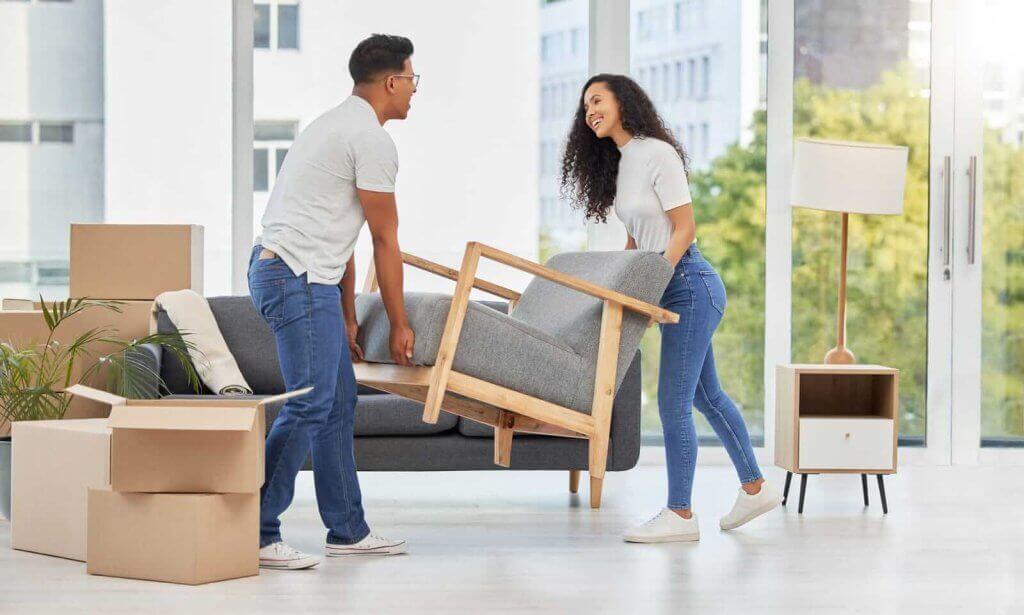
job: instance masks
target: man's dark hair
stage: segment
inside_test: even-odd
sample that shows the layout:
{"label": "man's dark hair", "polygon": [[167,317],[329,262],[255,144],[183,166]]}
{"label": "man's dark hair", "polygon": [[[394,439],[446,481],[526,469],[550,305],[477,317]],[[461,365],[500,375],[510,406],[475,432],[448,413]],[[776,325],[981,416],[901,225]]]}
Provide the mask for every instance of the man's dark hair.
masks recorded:
{"label": "man's dark hair", "polygon": [[408,38],[396,35],[374,34],[360,42],[352,52],[349,62],[349,71],[355,84],[368,83],[379,77],[382,72],[400,73],[404,66],[405,60],[411,56],[414,50],[412,42]]}

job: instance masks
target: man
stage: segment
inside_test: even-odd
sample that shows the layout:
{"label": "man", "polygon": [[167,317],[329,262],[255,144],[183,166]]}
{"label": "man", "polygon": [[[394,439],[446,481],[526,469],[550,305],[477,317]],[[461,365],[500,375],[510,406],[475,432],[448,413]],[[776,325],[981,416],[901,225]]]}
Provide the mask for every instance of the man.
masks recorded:
{"label": "man", "polygon": [[390,326],[390,349],[396,364],[410,365],[415,340],[403,304],[402,262],[397,237],[398,218],[394,193],[398,163],[396,147],[382,125],[389,120],[406,119],[419,77],[412,72],[413,44],[405,37],[375,34],[357,45],[348,64],[355,85],[351,96],[310,124],[294,142],[278,175],[250,261],[249,286],[254,305],[274,331],[286,390],[313,387],[311,393],[288,400],[272,425],[266,444],[266,473],[261,495],[260,563],[266,568],[297,569],[314,567],[321,558],[299,552],[281,541],[279,515],[291,504],[297,474],[311,452],[318,508],[328,532],[325,549],[328,556],[404,553],[406,543],[373,535],[365,521],[353,450],[353,429],[357,390],[351,361],[363,358],[356,340],[354,245],[365,220],[372,235],[375,267]]}

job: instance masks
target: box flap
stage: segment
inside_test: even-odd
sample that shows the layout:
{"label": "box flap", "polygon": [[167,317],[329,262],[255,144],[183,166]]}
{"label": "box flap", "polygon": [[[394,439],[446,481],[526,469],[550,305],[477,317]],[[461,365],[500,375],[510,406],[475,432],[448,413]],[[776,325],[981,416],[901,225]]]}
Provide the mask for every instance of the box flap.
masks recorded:
{"label": "box flap", "polygon": [[267,397],[258,401],[258,405],[263,406],[275,402],[306,394],[312,391],[314,387],[305,388],[277,395]]}
{"label": "box flap", "polygon": [[118,395],[80,384],[76,384],[64,390],[73,395],[90,399],[113,406],[124,405],[127,401],[127,399]]}
{"label": "box flap", "polygon": [[227,407],[223,406],[191,407],[156,406],[118,406],[113,409],[109,418],[109,428],[116,429],[173,430],[200,431],[250,431],[256,423],[256,409],[252,407]]}

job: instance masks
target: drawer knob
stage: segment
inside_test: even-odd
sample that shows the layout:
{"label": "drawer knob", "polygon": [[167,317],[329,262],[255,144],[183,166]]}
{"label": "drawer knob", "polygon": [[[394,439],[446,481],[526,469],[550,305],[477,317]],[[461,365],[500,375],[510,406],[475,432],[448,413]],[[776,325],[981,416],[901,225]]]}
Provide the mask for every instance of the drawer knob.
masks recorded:
{"label": "drawer knob", "polygon": [[850,437],[850,433],[846,433],[845,436],[845,438],[849,439]]}

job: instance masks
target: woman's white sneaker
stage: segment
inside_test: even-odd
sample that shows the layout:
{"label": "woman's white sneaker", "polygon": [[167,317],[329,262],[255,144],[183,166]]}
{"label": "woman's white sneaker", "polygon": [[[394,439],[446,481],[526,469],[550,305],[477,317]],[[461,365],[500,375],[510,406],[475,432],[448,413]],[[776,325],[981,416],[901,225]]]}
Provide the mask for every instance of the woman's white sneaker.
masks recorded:
{"label": "woman's white sneaker", "polygon": [[699,541],[699,527],[696,514],[692,515],[690,519],[685,519],[670,509],[664,508],[659,514],[642,524],[629,529],[624,533],[623,537],[626,542],[643,543],[653,543]]}
{"label": "woman's white sneaker", "polygon": [[782,495],[766,482],[761,483],[761,489],[757,494],[749,495],[740,487],[733,509],[720,520],[720,527],[724,530],[734,529],[772,510],[780,505],[782,501]]}
{"label": "woman's white sneaker", "polygon": [[295,570],[311,568],[320,563],[320,557],[300,552],[282,542],[278,541],[262,547],[259,552],[260,568],[291,570]]}
{"label": "woman's white sneaker", "polygon": [[357,543],[346,545],[327,543],[325,549],[328,557],[333,557],[355,555],[394,555],[406,553],[406,543],[402,540],[391,540],[371,533]]}

